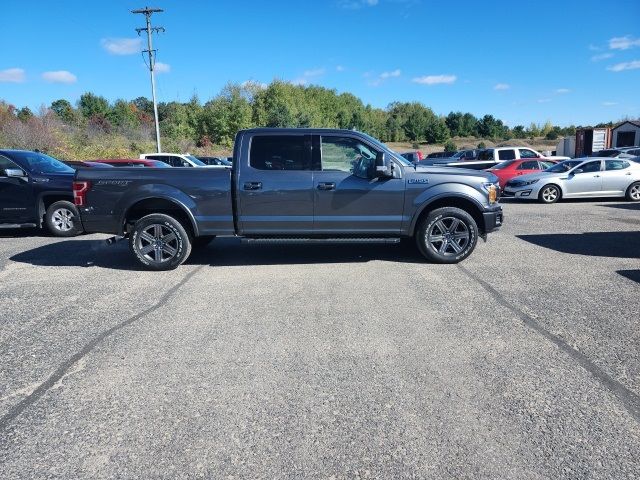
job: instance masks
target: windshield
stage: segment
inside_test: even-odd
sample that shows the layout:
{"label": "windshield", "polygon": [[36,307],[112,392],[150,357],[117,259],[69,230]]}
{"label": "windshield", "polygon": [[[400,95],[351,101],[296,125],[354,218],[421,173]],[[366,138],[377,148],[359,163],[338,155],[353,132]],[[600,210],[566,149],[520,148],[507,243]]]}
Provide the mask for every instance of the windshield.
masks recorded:
{"label": "windshield", "polygon": [[622,152],[620,152],[616,150],[603,150],[598,152],[593,156],[602,157],[614,157],[621,153]]}
{"label": "windshield", "polygon": [[578,165],[582,163],[585,160],[566,160],[544,170],[545,172],[554,173],[561,173],[566,172]]}
{"label": "windshield", "polygon": [[493,167],[494,170],[499,170],[507,168],[516,162],[513,160],[507,160],[509,161],[504,161],[498,164]]}
{"label": "windshield", "polygon": [[206,164],[197,158],[191,155],[185,155],[185,157],[191,161],[194,165],[201,166],[206,166]]}
{"label": "windshield", "polygon": [[452,156],[452,158],[459,158],[464,156],[465,152],[466,151],[461,151],[454,153]]}
{"label": "windshield", "polygon": [[21,151],[11,153],[13,159],[24,168],[28,170],[32,173],[39,174],[70,173],[74,173],[75,170],[69,166],[54,158],[38,152]]}

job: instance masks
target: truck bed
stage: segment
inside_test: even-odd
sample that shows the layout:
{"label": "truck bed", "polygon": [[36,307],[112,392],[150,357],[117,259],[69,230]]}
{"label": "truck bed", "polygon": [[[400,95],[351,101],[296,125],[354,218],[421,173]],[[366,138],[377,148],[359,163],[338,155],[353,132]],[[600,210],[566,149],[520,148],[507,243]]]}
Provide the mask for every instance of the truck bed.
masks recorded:
{"label": "truck bed", "polygon": [[184,212],[191,222],[195,235],[225,235],[234,234],[233,207],[230,169],[194,168],[168,168],[164,169],[144,168],[120,168],[102,169],[80,168],[75,175],[75,181],[80,182],[90,182],[90,187],[86,194],[85,205],[79,207],[85,231],[119,234],[124,234],[125,220],[132,211],[152,208],[160,202],[169,202]]}

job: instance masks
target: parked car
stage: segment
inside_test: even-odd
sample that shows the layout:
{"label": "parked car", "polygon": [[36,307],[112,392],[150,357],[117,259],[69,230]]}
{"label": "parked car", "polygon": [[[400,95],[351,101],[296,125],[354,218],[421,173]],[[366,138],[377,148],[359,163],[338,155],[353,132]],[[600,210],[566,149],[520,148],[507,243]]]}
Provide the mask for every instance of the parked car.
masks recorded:
{"label": "parked car", "polygon": [[93,163],[107,165],[114,167],[136,167],[145,168],[170,168],[170,165],[162,161],[149,159],[97,159],[92,161]]}
{"label": "parked car", "polygon": [[16,150],[0,150],[0,227],[8,228],[31,227],[45,227],[54,235],[64,237],[74,236],[82,232],[77,209],[73,202],[72,183],[75,170],[57,159],[39,152]]}
{"label": "parked car", "polygon": [[498,163],[505,160],[534,159],[543,160],[552,160],[559,161],[571,159],[570,157],[564,156],[545,156],[533,149],[526,147],[498,147],[485,149],[479,152],[478,156],[478,160],[492,160]]}
{"label": "parked car", "polygon": [[580,158],[561,162],[539,173],[531,174],[512,179],[507,182],[504,189],[504,196],[522,199],[538,200],[544,203],[553,203],[563,198],[618,197],[624,197],[630,201],[640,201],[640,164],[624,159],[596,158]]}
{"label": "parked car", "polygon": [[640,156],[640,146],[637,146],[633,147],[622,147],[618,148],[622,153],[636,157],[636,156]]}
{"label": "parked car", "polygon": [[229,167],[232,166],[232,163],[228,161],[226,157],[225,158],[217,157],[199,156],[195,158],[197,158],[201,161],[207,165],[225,166]]}
{"label": "parked car", "polygon": [[447,158],[451,156],[452,152],[446,152],[442,151],[444,152],[435,152],[431,153],[426,156],[427,159],[436,158]]}
{"label": "parked car", "polygon": [[552,160],[521,160],[506,160],[487,170],[496,175],[499,179],[500,187],[503,189],[507,181],[515,177],[528,174],[540,172],[554,165],[556,162]]}
{"label": "parked car", "polygon": [[226,166],[208,165],[192,155],[188,154],[162,153],[150,153],[148,154],[141,154],[139,158],[142,159],[157,160],[166,163],[172,167],[194,167],[217,168],[229,168]]}
{"label": "parked car", "polygon": [[236,136],[233,169],[209,169],[192,174],[182,169],[168,169],[158,172],[142,169],[116,172],[119,183],[108,183],[115,173],[91,169],[78,170],[74,184],[75,199],[86,231],[128,236],[130,249],[139,263],[152,270],[174,269],[186,260],[194,244],[206,243],[217,235],[243,236],[253,240],[284,242],[288,240],[337,241],[399,241],[400,237],[413,237],[423,255],[432,262],[457,263],[472,254],[478,239],[502,226],[502,208],[498,203],[499,189],[496,176],[490,173],[416,166],[368,135],[350,130],[312,129],[252,129],[240,131]]}
{"label": "parked car", "polygon": [[81,168],[111,168],[112,165],[90,161],[72,161],[74,162],[69,161],[64,163],[74,169]]}
{"label": "parked car", "polygon": [[[640,153],[636,154],[632,154],[629,150],[633,150],[634,149],[619,148],[621,149],[615,148],[609,148],[611,149],[606,149],[598,151],[591,155],[591,157],[605,158],[630,158],[637,155],[640,155]],[[640,152],[640,149],[637,150]]]}
{"label": "parked car", "polygon": [[480,151],[479,149],[470,149],[466,150],[461,150],[454,153],[451,157],[459,160],[460,161],[469,161],[477,159]]}
{"label": "parked car", "polygon": [[412,163],[417,163],[423,159],[423,155],[421,151],[417,150],[417,151],[404,152],[400,153],[400,155]]}

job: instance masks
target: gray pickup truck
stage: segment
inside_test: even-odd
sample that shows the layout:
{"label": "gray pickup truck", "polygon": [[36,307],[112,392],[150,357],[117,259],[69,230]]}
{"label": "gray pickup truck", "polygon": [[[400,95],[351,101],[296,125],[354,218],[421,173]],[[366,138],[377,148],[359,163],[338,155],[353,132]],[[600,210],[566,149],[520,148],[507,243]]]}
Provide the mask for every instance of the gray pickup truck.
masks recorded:
{"label": "gray pickup truck", "polygon": [[233,167],[228,169],[186,168],[156,169],[78,169],[74,183],[74,197],[85,231],[107,233],[129,238],[130,249],[140,263],[152,270],[172,270],[187,259],[193,246],[206,244],[216,236],[237,236],[264,241],[374,241],[397,242],[403,237],[413,237],[425,258],[438,263],[457,263],[471,254],[479,238],[499,228],[503,220],[502,208],[498,203],[498,179],[493,174],[456,168],[415,166],[380,142],[361,132],[329,129],[251,129],[238,132],[235,142]]}

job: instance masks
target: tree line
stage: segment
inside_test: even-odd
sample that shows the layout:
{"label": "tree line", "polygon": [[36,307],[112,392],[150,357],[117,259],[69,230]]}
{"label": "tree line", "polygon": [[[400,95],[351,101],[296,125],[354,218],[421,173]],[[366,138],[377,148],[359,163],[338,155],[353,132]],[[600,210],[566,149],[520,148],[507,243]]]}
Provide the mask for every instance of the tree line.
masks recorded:
{"label": "tree line", "polygon": [[[303,86],[275,80],[266,86],[257,83],[227,84],[217,96],[202,104],[195,95],[187,102],[159,102],[158,111],[162,139],[167,151],[201,149],[205,151],[231,147],[237,130],[254,127],[316,127],[360,130],[386,142],[403,142],[439,144],[455,148],[450,139],[454,137],[472,137],[497,141],[541,137],[549,139],[575,134],[576,127],[558,127],[547,121],[543,126],[532,123],[528,126],[518,125],[512,128],[490,114],[478,117],[470,113],[454,112],[442,117],[420,102],[393,102],[383,109],[366,105],[354,95],[318,86]],[[104,97],[87,91],[74,105],[64,99],[56,100],[36,114],[27,107],[17,108],[0,100],[0,141],[9,147],[51,149],[63,156],[111,155],[148,150],[153,139],[153,103],[146,97],[110,102]]]}

